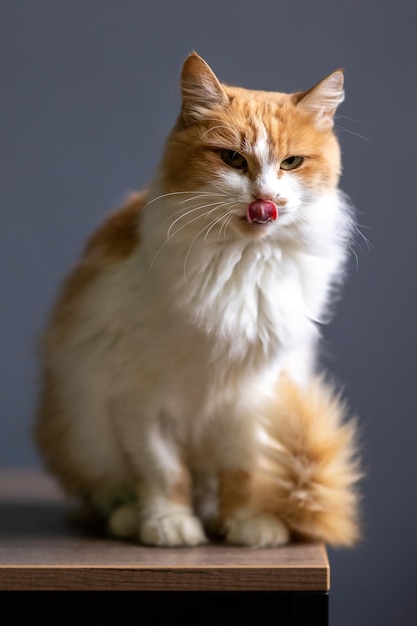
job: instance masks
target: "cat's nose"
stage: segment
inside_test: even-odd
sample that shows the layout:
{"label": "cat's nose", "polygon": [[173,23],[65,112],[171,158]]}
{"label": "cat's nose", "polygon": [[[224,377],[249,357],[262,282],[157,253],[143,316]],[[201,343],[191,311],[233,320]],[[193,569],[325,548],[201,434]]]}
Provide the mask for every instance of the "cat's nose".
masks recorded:
{"label": "cat's nose", "polygon": [[271,191],[267,190],[268,191],[260,191],[255,194],[255,201],[271,201],[273,202],[276,197],[276,194]]}

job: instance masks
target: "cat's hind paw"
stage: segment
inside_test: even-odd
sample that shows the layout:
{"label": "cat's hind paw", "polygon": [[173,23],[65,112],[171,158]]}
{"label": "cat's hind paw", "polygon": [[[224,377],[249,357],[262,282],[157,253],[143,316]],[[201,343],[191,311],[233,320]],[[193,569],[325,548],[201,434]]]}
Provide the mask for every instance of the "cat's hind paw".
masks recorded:
{"label": "cat's hind paw", "polygon": [[156,518],[149,518],[142,520],[139,526],[139,538],[142,543],[155,546],[195,546],[201,544],[207,543],[207,539],[200,521],[198,518],[188,513],[175,512]]}
{"label": "cat's hind paw", "polygon": [[276,516],[268,513],[259,513],[246,516],[241,516],[234,518],[228,520],[226,524],[226,539],[227,543],[241,545],[256,547],[276,547],[288,543],[290,536],[288,529]]}
{"label": "cat's hind paw", "polygon": [[108,521],[108,532],[113,536],[123,539],[137,539],[138,529],[138,512],[136,504],[126,504],[115,509],[111,514]]}

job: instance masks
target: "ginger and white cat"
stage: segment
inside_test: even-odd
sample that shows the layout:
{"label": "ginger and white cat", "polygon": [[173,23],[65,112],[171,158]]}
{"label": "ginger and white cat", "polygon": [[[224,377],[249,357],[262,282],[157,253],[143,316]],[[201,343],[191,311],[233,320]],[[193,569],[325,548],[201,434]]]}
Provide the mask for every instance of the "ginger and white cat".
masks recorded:
{"label": "ginger and white cat", "polygon": [[254,91],[221,84],[204,60],[194,53],[187,58],[182,69],[182,110],[168,139],[156,177],[148,189],[131,197],[124,207],[106,221],[91,238],[81,259],[64,284],[43,339],[43,383],[34,435],[48,466],[66,488],[105,516],[112,535],[135,539],[150,545],[195,545],[207,541],[206,528],[215,527],[231,543],[272,547],[287,542],[292,534],[349,546],[357,537],[357,471],[353,422],[345,423],[343,405],[315,372],[318,323],[327,317],[333,289],[341,280],[353,224],[350,207],[337,187],[341,168],[339,144],[333,130],[333,116],[343,97],[343,73],[337,70],[306,93],[289,94]]}

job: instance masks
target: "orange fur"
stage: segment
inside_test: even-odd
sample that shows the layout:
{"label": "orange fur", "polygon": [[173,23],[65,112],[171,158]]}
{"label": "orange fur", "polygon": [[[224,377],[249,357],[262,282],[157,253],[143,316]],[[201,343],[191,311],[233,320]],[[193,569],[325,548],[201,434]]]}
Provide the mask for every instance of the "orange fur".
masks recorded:
{"label": "orange fur", "polygon": [[226,520],[232,517],[243,507],[250,505],[251,495],[251,489],[252,477],[250,471],[236,470],[224,470],[219,472],[218,481],[218,488],[219,510],[220,524]]}
{"label": "orange fur", "polygon": [[176,504],[186,506],[190,506],[192,499],[191,486],[192,488],[190,474],[186,466],[184,464],[181,469],[180,475],[176,477],[176,480],[170,486],[168,497],[170,501]]}
{"label": "orange fur", "polygon": [[303,391],[286,377],[282,377],[276,391],[275,398],[268,411],[266,425],[269,441],[263,445],[261,466],[254,482],[254,498],[261,509],[271,511],[280,517],[295,534],[303,537],[323,540],[330,544],[346,546],[353,545],[359,538],[358,502],[357,483],[361,476],[358,464],[356,440],[356,426],[354,421],[345,421],[345,407],[332,388],[318,377]]}

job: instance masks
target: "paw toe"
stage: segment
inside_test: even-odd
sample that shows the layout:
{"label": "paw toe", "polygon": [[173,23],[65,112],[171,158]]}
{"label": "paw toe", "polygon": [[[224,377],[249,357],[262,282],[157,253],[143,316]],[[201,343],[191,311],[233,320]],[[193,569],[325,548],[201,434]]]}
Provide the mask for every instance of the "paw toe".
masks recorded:
{"label": "paw toe", "polygon": [[142,521],[139,532],[140,540],[147,545],[166,546],[194,546],[207,542],[201,523],[196,517],[188,514],[173,514],[158,518],[152,518]]}
{"label": "paw toe", "polygon": [[270,514],[258,514],[258,515],[241,519],[236,518],[228,522],[226,539],[228,543],[242,545],[258,547],[270,547],[283,545],[289,542],[289,532],[286,526],[277,518]]}

